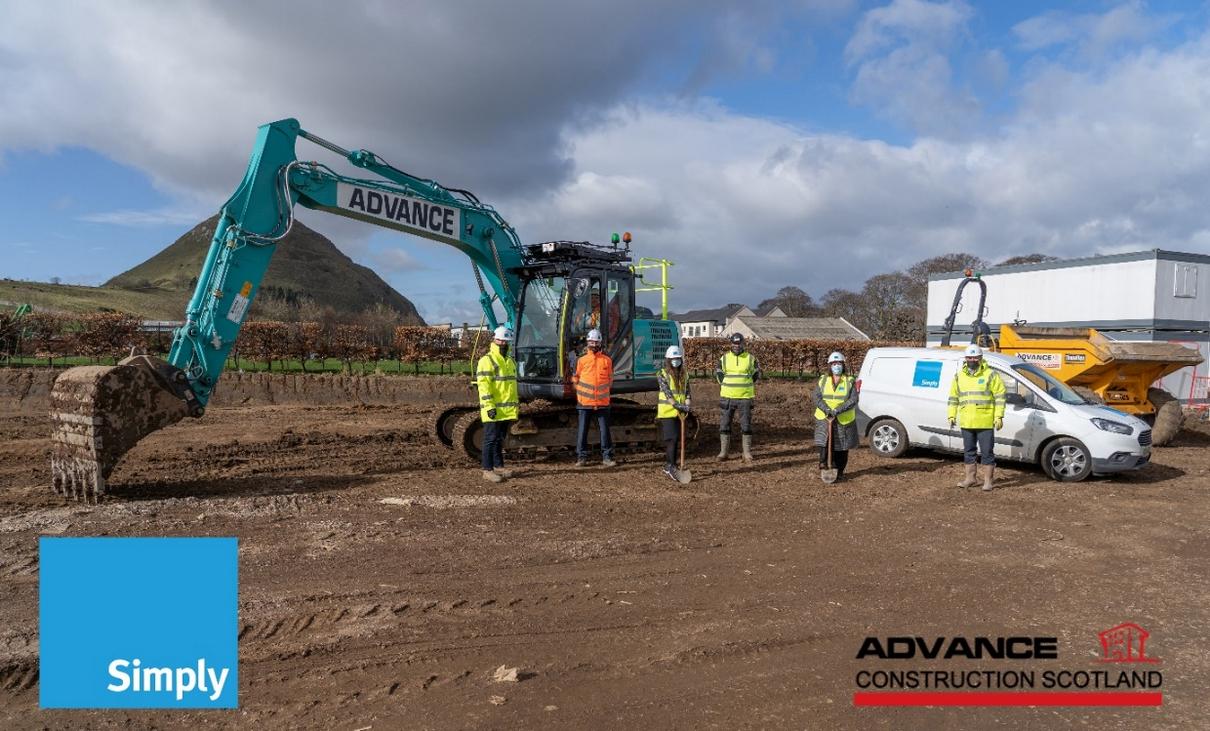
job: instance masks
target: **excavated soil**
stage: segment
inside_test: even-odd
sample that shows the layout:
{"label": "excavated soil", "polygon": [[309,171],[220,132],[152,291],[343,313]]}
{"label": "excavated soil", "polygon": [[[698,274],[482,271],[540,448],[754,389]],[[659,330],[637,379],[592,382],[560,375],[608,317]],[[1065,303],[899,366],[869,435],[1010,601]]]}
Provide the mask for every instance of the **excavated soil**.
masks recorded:
{"label": "excavated soil", "polygon": [[[1053,484],[1034,467],[1005,467],[1000,489],[989,494],[953,488],[962,468],[954,458],[920,453],[893,462],[855,451],[848,480],[829,487],[819,482],[801,384],[767,384],[760,390],[756,463],[714,463],[713,427],[708,422],[690,455],[695,481],[682,487],[659,474],[659,455],[628,455],[616,470],[577,469],[561,459],[529,463],[510,481],[494,486],[427,436],[432,411],[468,393],[457,379],[231,378],[205,418],[173,426],[144,440],[114,472],[112,499],[95,508],[66,502],[49,490],[45,373],[5,372],[0,388],[0,728],[311,728],[334,729],[584,727],[704,728],[951,728],[1022,727],[1207,728],[1210,624],[1210,431],[1195,425],[1140,473],[1070,485]],[[240,710],[227,712],[42,711],[38,710],[37,539],[39,535],[238,536],[240,544]],[[1059,637],[1060,661],[982,661],[960,667],[1098,669],[1098,631],[1133,620],[1151,633],[1146,652],[1162,659],[1164,703],[1160,708],[853,708],[854,676],[860,669],[947,668],[946,663],[855,660],[865,636],[1046,635]],[[501,665],[519,669],[518,683],[492,680]],[[121,609],[93,607],[90,618]],[[711,402],[700,383],[697,406]]]}

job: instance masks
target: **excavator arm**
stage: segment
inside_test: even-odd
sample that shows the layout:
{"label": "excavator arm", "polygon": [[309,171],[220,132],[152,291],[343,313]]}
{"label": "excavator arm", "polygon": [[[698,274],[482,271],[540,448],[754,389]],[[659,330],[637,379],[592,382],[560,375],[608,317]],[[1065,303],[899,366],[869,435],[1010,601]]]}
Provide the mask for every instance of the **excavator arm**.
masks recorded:
{"label": "excavator arm", "polygon": [[[112,367],[92,366],[69,369],[58,378],[52,391],[52,481],[57,492],[95,501],[105,493],[107,478],[122,455],[147,434],[185,418],[202,416],[277,246],[292,228],[294,205],[321,210],[435,240],[456,247],[471,259],[487,323],[498,325],[492,302],[499,298],[511,326],[522,284],[513,270],[523,264],[523,251],[516,233],[493,208],[480,202],[473,194],[410,175],[366,150],[348,151],[302,129],[295,119],[287,119],[261,126],[247,172],[235,192],[223,207],[196,289],[187,307],[185,324],[176,330],[167,360],[137,354]],[[377,177],[364,179],[342,176],[321,163],[298,161],[294,147],[300,137],[338,154]]]}

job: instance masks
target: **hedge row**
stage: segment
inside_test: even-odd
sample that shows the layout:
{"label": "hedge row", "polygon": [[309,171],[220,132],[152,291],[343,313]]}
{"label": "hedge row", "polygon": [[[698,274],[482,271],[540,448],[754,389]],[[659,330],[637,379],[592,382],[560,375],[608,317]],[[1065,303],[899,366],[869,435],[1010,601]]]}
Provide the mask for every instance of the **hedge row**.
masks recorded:
{"label": "hedge row", "polygon": [[[401,326],[394,328],[393,337],[389,338],[362,325],[337,324],[326,327],[314,322],[290,323],[274,321],[245,322],[231,356],[271,364],[275,361],[295,361],[305,364],[309,360],[338,359],[346,363],[391,360],[412,364],[418,370],[421,363],[450,363],[472,359],[473,337],[464,346],[444,328]],[[137,317],[118,313],[67,316],[45,313],[32,313],[19,321],[0,319],[0,355],[57,359],[77,355],[96,358],[122,358],[135,346],[163,354],[171,338],[167,333],[141,333]],[[765,371],[786,374],[820,373],[827,369],[827,358],[834,350],[845,354],[850,371],[858,370],[866,352],[870,347],[913,344],[872,341],[795,340],[789,341],[749,340],[748,347]],[[730,342],[720,338],[694,338],[683,341],[687,365],[696,372],[713,373],[721,355],[729,350]],[[487,340],[480,337],[479,354],[486,348]]]}
{"label": "hedge row", "polygon": [[[857,372],[860,368],[866,353],[870,348],[893,346],[917,346],[917,343],[882,341],[818,340],[752,340],[746,343],[747,350],[753,354],[764,371],[786,374],[812,374],[825,372],[828,368],[827,359],[832,352],[841,352],[845,357],[849,372]],[[691,338],[684,341],[686,363],[693,371],[713,373],[722,355],[730,350],[730,342],[722,338]]]}

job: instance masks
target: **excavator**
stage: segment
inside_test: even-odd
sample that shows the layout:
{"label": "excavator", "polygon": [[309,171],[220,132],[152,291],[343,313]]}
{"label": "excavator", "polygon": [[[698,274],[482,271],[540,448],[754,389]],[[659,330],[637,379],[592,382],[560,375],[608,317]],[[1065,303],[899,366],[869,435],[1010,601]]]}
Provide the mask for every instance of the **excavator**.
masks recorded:
{"label": "excavator", "polygon": [[[290,232],[297,204],[451,245],[469,257],[488,330],[504,324],[516,333],[513,347],[523,408],[505,448],[515,454],[566,450],[575,444],[574,361],[590,329],[600,329],[615,366],[614,395],[657,391],[656,376],[667,347],[680,344],[679,327],[671,320],[636,317],[635,283],[645,284],[630,255],[631,236],[612,237],[609,245],[563,240],[524,245],[504,218],[472,193],[409,174],[366,149],[347,150],[303,129],[295,118],[261,125],[245,176],[223,207],[182,326],[175,330],[167,359],[136,353],[112,366],[71,367],[56,379],[51,395],[53,489],[62,495],[97,502],[107,493],[107,481],[120,458],[146,435],[187,418],[203,416],[278,243]],[[476,397],[468,392],[467,403],[435,414],[434,436],[443,444],[477,460],[483,437]],[[658,441],[652,410],[622,396],[613,404],[613,439],[618,448],[643,448]],[[299,139],[318,145],[372,175],[352,178],[318,162],[297,159],[295,148]],[[695,420],[685,425],[692,435],[698,427]]]}

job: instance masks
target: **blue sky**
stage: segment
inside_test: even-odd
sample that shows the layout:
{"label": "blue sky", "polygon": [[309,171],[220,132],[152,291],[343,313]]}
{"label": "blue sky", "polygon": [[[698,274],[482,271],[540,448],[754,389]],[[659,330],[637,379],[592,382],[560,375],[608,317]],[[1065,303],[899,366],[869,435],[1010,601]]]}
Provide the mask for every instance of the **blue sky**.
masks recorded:
{"label": "blue sky", "polygon": [[[834,286],[857,288],[865,278],[945,251],[970,250],[992,259],[1039,251],[1065,256],[1155,247],[1205,251],[1210,238],[1204,195],[1210,190],[1210,156],[1200,137],[1210,93],[1210,17],[1203,2],[848,2],[841,0],[732,4],[673,0],[655,3],[513,4],[508,11],[459,5],[405,6],[424,18],[383,16],[379,6],[300,3],[290,18],[224,4],[193,3],[181,10],[117,1],[88,8],[56,3],[10,5],[0,35],[0,208],[5,277],[96,284],[144,260],[215,210],[241,177],[257,123],[288,116],[345,147],[374,149],[403,168],[475,191],[502,211],[527,241],[561,238],[603,240],[614,230],[634,229],[639,254],[673,257],[677,308],[759,301],[782,285],[795,284],[818,296]],[[414,301],[428,321],[477,319],[474,283],[464,258],[450,248],[314,213],[303,219]]]}

